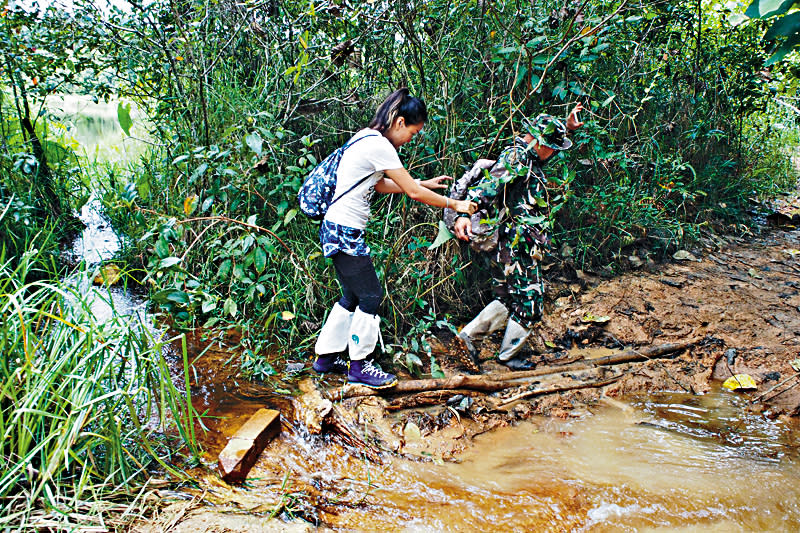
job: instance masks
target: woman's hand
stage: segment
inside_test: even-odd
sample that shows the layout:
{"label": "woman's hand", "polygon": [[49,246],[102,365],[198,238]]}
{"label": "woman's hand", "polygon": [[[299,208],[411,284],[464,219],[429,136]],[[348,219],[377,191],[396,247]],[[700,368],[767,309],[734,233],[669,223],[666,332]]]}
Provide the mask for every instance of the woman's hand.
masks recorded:
{"label": "woman's hand", "polygon": [[476,212],[478,207],[476,203],[465,200],[456,200],[450,202],[451,208],[460,213],[463,213],[471,215]]}
{"label": "woman's hand", "polygon": [[572,110],[569,115],[566,122],[566,126],[568,130],[574,130],[582,126],[585,122],[578,120],[578,113],[584,109],[581,103],[578,103]]}
{"label": "woman's hand", "polygon": [[420,181],[420,185],[428,189],[444,189],[448,187],[448,185],[445,181],[454,179],[450,176],[442,175],[428,180]]}
{"label": "woman's hand", "polygon": [[469,241],[472,235],[471,219],[465,217],[460,217],[455,220],[454,227],[454,232],[457,238],[465,241]]}

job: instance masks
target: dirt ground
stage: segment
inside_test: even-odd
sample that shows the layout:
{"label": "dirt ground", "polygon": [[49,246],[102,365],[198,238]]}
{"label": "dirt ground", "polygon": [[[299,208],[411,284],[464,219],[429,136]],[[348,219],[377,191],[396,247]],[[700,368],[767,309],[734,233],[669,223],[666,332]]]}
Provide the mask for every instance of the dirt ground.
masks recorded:
{"label": "dirt ground", "polygon": [[[677,252],[669,264],[653,264],[643,255],[627,260],[640,268],[609,280],[590,273],[561,268],[548,285],[548,308],[527,353],[537,368],[572,364],[563,372],[530,377],[494,394],[463,388],[386,399],[374,396],[345,398],[321,426],[345,448],[362,446],[416,460],[454,460],[477,435],[538,415],[567,418],[584,416],[589,406],[657,391],[675,391],[703,394],[735,374],[750,375],[758,388],[739,392],[751,400],[749,408],[768,417],[800,415],[800,373],[791,366],[800,353],[800,233],[784,215],[740,237],[706,234],[694,248]],[[246,515],[222,513],[184,502],[163,509],[151,522],[136,524],[134,531],[241,531],[306,530],[307,524],[257,521],[243,529]],[[691,347],[665,356],[597,368],[575,369],[573,364],[632,349],[638,349],[690,340]],[[434,354],[447,375],[465,374],[470,364],[449,338],[433,343]],[[482,342],[480,372],[472,374],[490,379],[509,371],[492,360],[499,340],[498,334]],[[332,400],[341,394],[341,378],[311,379],[304,380],[304,389],[328,394]],[[318,398],[305,405],[303,396],[294,402],[293,413],[285,413],[296,423],[318,408]],[[784,202],[778,211],[793,213],[797,200]],[[225,444],[222,432],[211,447],[212,452]],[[556,388],[575,388],[559,392],[536,393]]]}

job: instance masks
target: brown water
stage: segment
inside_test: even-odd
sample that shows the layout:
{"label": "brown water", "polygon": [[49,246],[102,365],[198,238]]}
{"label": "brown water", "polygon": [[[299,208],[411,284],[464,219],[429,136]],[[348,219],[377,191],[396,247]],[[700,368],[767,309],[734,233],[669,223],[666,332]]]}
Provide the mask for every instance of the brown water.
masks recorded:
{"label": "brown water", "polygon": [[[478,436],[459,462],[417,461],[388,456],[381,466],[362,459],[327,437],[309,437],[285,422],[283,434],[266,449],[244,487],[228,488],[209,473],[201,485],[211,490],[206,496],[232,510],[267,513],[280,501],[288,514],[339,530],[374,531],[593,531],[800,531],[800,475],[794,427],[743,411],[744,399],[724,390],[703,396],[668,394],[597,407],[581,418],[568,420],[537,419]],[[264,404],[237,395],[241,401],[216,404],[207,397],[200,403],[213,414],[224,417],[213,420],[205,441],[211,458],[253,409]],[[230,408],[231,420],[221,413]]]}

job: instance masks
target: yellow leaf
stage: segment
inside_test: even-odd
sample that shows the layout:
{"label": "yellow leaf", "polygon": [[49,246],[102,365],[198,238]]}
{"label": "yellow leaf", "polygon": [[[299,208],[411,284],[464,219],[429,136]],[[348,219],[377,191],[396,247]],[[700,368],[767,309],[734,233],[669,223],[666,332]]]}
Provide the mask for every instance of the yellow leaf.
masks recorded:
{"label": "yellow leaf", "polygon": [[295,316],[292,312],[288,311],[282,311],[281,316],[282,320],[287,321],[289,321],[295,318]]}
{"label": "yellow leaf", "polygon": [[178,61],[182,61],[185,59],[181,56],[179,55],[174,58]]}
{"label": "yellow leaf", "polygon": [[723,387],[733,391],[738,390],[754,390],[758,388],[753,378],[747,374],[737,374],[727,379],[723,384]]}
{"label": "yellow leaf", "polygon": [[595,316],[590,313],[586,313],[581,319],[583,323],[594,323],[601,324],[609,322],[612,318],[609,316]]}
{"label": "yellow leaf", "polygon": [[184,201],[183,207],[185,215],[190,215],[194,210],[197,204],[198,200],[198,195],[189,195]]}
{"label": "yellow leaf", "polygon": [[121,276],[121,269],[115,264],[109,263],[101,267],[94,279],[94,284],[110,286],[116,284],[119,280]]}

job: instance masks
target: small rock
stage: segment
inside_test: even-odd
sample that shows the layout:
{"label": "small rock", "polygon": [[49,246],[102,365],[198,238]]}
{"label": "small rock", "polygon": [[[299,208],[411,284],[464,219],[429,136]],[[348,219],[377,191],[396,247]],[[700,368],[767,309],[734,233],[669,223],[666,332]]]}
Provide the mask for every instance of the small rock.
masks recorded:
{"label": "small rock", "polygon": [[672,257],[677,261],[699,261],[693,254],[688,251],[684,250],[680,250],[675,252]]}
{"label": "small rock", "polygon": [[407,422],[403,430],[403,434],[406,442],[413,442],[421,440],[422,437],[420,428],[413,422]]}
{"label": "small rock", "polygon": [[628,257],[629,262],[630,262],[632,267],[636,268],[640,268],[643,264],[642,260],[637,256],[633,255]]}
{"label": "small rock", "polygon": [[301,372],[305,367],[305,363],[299,362],[293,363],[288,363],[285,369],[286,373],[293,374]]}

